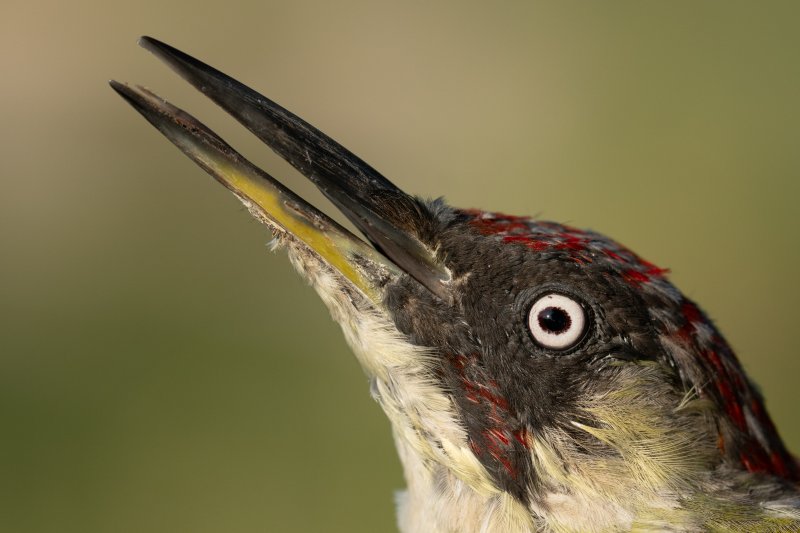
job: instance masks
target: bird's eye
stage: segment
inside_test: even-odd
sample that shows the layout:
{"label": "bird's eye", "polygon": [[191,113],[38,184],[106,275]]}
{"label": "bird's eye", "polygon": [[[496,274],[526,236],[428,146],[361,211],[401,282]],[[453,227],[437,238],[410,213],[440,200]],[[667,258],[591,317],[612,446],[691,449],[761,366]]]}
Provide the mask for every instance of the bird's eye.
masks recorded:
{"label": "bird's eye", "polygon": [[586,311],[576,300],[562,294],[551,293],[543,296],[536,300],[530,310],[528,317],[528,326],[535,341],[544,348],[556,350],[564,350],[573,346],[582,338],[587,326]]}

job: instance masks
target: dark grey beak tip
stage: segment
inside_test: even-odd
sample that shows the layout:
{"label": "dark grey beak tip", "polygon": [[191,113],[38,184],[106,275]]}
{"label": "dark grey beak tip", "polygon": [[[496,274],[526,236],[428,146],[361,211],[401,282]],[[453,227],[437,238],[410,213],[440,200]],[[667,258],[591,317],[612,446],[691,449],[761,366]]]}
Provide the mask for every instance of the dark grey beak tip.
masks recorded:
{"label": "dark grey beak tip", "polygon": [[112,79],[108,81],[109,86],[117,92],[121,94],[124,86],[122,83]]}
{"label": "dark grey beak tip", "polygon": [[111,88],[132,106],[138,110],[141,108],[140,104],[139,99],[135,97],[134,91],[126,84],[119,82],[115,80],[109,80],[109,84]]}
{"label": "dark grey beak tip", "polygon": [[173,49],[169,45],[149,36],[142,36],[138,39],[137,44],[148,51],[155,52],[166,49]]}
{"label": "dark grey beak tip", "polygon": [[153,112],[152,106],[149,106],[146,99],[143,95],[151,95],[143,89],[140,89],[141,93],[135,89],[124,83],[119,82],[115,80],[110,80],[109,84],[114,91],[118,94],[130,105],[145,117],[151,116]]}

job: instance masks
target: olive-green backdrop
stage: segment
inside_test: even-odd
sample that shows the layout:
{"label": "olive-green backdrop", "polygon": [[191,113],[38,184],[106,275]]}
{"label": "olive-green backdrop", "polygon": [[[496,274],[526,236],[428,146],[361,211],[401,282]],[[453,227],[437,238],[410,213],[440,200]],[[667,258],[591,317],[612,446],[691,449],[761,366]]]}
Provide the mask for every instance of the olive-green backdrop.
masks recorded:
{"label": "olive-green backdrop", "polygon": [[317,297],[292,271],[282,253],[268,253],[269,234],[226,192],[164,140],[106,86],[108,78],[145,84],[200,116],[240,149],[299,192],[328,208],[301,178],[135,43],[139,34],[155,35],[237,76],[330,133],[407,190],[427,196],[445,195],[453,204],[541,216],[609,233],[659,265],[671,267],[673,279],[717,320],[766,396],[770,410],[790,447],[800,451],[798,325],[800,69],[797,2],[277,2],[5,0],[0,8],[0,502],[0,532],[377,532],[394,530],[393,492],[404,485],[385,419],[370,398],[364,377]]}

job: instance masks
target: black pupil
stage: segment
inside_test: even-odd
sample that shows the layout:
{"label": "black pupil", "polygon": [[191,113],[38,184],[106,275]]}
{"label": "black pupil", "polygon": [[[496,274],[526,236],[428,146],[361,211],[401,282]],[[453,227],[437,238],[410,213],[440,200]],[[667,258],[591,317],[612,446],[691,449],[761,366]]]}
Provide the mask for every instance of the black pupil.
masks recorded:
{"label": "black pupil", "polygon": [[548,307],[541,311],[540,311],[537,317],[539,325],[543,330],[556,335],[566,332],[569,328],[572,321],[568,313],[562,309],[557,307]]}

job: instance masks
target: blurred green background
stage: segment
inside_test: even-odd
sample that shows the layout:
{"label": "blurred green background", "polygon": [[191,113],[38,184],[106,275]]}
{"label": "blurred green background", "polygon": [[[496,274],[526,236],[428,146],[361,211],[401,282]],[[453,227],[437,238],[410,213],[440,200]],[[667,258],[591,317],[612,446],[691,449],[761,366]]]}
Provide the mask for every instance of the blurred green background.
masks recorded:
{"label": "blurred green background", "polygon": [[454,205],[533,214],[606,232],[673,273],[672,278],[715,318],[766,395],[774,419],[793,450],[800,452],[798,326],[798,198],[800,99],[800,9],[796,2],[386,2],[137,2],[4,0],[0,19],[0,530],[18,532],[394,531],[393,491],[404,486],[387,425],[341,335],[312,291],[291,270],[284,256],[267,252],[268,233],[226,192],[164,140],[105,85],[108,78],[143,83],[196,114],[254,160],[320,205],[326,205],[302,179],[134,42],[140,34],[151,34],[208,61],[266,93],[343,142],[407,190],[429,196],[446,195]]}

